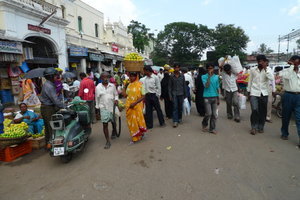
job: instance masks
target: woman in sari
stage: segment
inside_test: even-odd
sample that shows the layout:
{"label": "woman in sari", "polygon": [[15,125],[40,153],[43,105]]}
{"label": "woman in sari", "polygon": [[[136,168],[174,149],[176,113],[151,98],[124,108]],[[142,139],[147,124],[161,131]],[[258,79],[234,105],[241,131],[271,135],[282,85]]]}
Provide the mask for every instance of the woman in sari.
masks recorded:
{"label": "woman in sari", "polygon": [[23,100],[23,104],[24,103],[30,107],[33,107],[38,106],[42,103],[39,100],[39,98],[37,96],[34,85],[31,79],[26,79],[22,81]]}
{"label": "woman in sari", "polygon": [[138,79],[138,74],[135,72],[131,72],[130,75],[130,82],[126,89],[126,92],[123,92],[123,95],[127,98],[125,106],[126,108],[126,114],[127,124],[129,129],[130,135],[132,139],[132,143],[140,141],[143,137],[145,132],[146,132],[146,124],[144,119],[143,110],[143,105],[142,101],[144,100],[145,91],[143,85]]}
{"label": "woman in sari", "polygon": [[21,103],[19,106],[21,111],[16,116],[14,120],[15,123],[19,123],[23,122],[27,123],[29,128],[28,129],[29,133],[34,134],[39,134],[41,133],[43,129],[44,123],[43,119],[40,119],[40,116],[33,112],[28,110],[27,107],[28,106],[24,103]]}

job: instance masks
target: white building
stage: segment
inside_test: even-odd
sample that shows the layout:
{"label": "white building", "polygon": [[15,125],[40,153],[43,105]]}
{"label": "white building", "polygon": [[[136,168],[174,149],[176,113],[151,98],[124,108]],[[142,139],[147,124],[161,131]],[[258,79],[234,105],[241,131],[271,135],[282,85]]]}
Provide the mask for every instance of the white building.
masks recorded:
{"label": "white building", "polygon": [[120,22],[112,24],[108,23],[104,25],[104,14],[100,11],[85,3],[79,0],[74,1],[62,0],[48,0],[63,10],[63,15],[66,20],[70,22],[66,28],[66,37],[67,41],[69,69],[72,71],[81,71],[85,72],[90,70],[95,72],[96,71],[102,72],[102,70],[111,71],[115,66],[120,67],[124,56],[127,52],[134,51],[131,34],[127,34],[127,28]]}
{"label": "white building", "polygon": [[[65,27],[68,23],[68,21],[62,18],[62,10],[54,5],[41,0],[0,0],[0,27],[2,34],[1,39],[8,41],[24,41],[24,40],[32,42],[32,43],[23,42],[23,46],[26,50],[25,57],[22,61],[26,61],[31,68],[39,67],[58,66],[63,69],[67,67],[67,61]],[[51,15],[53,13],[53,17],[41,24],[42,21]]]}

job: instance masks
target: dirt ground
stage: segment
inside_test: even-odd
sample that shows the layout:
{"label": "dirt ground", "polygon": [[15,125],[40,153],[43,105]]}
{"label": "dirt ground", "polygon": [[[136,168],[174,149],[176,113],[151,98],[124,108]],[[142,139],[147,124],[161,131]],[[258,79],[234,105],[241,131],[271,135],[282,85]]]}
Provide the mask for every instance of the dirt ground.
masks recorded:
{"label": "dirt ground", "polygon": [[159,199],[170,200],[194,199],[209,200],[233,200],[237,199],[246,200],[300,200],[300,150],[296,147],[298,140],[294,121],[291,125],[291,135],[289,141],[284,141],[279,138],[281,121],[273,114],[273,123],[266,123],[265,133],[253,136],[249,134],[250,126],[249,121],[250,109],[241,111],[242,120],[239,124],[226,118],[225,104],[223,101],[219,110],[219,118],[217,123],[218,135],[201,132],[201,125],[202,118],[197,115],[194,106],[191,115],[184,118],[183,124],[174,130],[171,120],[167,121],[167,127],[162,128],[157,125],[159,120],[155,119],[155,128],[148,131],[146,139],[137,144],[129,146],[130,140],[125,118],[123,115],[123,131],[121,137],[113,142],[110,150],[103,149],[105,143],[100,122],[93,126],[93,132],[85,150],[74,157],[70,163],[66,164],[61,163],[60,159],[51,157],[43,150],[35,150],[30,154],[22,157],[11,163],[0,163],[0,200],[35,200],[40,199],[51,200],[55,199],[74,200],[80,199],[103,200],[155,200]]}

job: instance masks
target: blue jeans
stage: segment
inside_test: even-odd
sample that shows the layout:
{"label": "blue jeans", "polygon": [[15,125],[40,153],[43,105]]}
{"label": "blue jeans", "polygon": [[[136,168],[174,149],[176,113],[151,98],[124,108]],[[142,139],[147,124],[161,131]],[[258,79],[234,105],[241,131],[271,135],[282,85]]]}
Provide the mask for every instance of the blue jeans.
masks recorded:
{"label": "blue jeans", "polygon": [[181,122],[182,120],[182,112],[184,96],[182,95],[178,95],[180,96],[173,96],[172,100],[173,104],[173,122]]}
{"label": "blue jeans", "polygon": [[288,136],[289,134],[288,127],[289,129],[289,124],[291,117],[292,113],[294,112],[296,120],[296,123],[298,135],[300,138],[300,94],[293,94],[286,92],[285,92],[282,98],[282,123],[281,132],[282,136]]}

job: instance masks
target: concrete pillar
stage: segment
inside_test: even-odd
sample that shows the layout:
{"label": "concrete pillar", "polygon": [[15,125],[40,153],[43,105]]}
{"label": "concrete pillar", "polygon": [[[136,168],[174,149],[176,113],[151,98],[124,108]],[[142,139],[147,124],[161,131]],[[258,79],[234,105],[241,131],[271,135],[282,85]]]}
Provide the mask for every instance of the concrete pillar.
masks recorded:
{"label": "concrete pillar", "polygon": [[86,64],[86,59],[84,58],[82,58],[80,62],[80,67],[79,72],[83,72],[86,73],[87,63]]}

